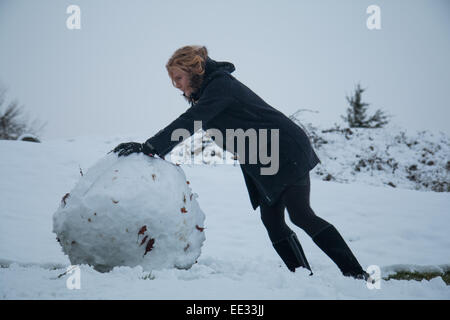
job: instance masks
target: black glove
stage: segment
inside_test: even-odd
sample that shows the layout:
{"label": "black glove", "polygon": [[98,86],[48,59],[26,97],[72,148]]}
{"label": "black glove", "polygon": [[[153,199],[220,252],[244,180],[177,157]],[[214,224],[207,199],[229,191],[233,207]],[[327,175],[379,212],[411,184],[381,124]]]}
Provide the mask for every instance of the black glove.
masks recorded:
{"label": "black glove", "polygon": [[147,155],[152,157],[156,154],[158,154],[156,150],[153,147],[153,146],[147,143],[143,144],[135,142],[128,142],[126,143],[122,143],[120,144],[112,150],[114,153],[118,153],[118,156],[127,156],[133,153],[138,153],[142,152]]}
{"label": "black glove", "polygon": [[142,145],[141,143],[133,142],[128,142],[126,143],[122,143],[115,147],[113,150],[114,153],[119,153],[118,156],[127,156],[133,153],[138,153],[142,152]]}

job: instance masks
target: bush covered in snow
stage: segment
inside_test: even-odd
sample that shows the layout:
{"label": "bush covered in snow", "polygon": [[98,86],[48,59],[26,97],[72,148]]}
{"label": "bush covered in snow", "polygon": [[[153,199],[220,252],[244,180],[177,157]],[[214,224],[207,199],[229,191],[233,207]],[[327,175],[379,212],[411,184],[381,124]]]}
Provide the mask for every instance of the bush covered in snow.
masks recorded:
{"label": "bush covered in snow", "polygon": [[83,175],[72,191],[64,196],[58,209],[53,216],[53,230],[64,251],[69,257],[72,264],[87,264],[102,272],[109,271],[116,266],[135,266],[140,265],[147,270],[175,267],[185,269],[189,268],[195,263],[201,252],[201,248],[205,239],[204,228],[205,217],[196,200],[197,195],[193,193],[182,169],[176,165],[158,158],[152,158],[139,153],[119,158],[116,154],[112,153],[100,160]]}
{"label": "bush covered in snow", "polygon": [[298,116],[294,114],[291,119],[306,130],[317,153],[322,162],[313,171],[314,175],[323,179],[341,182],[362,182],[372,185],[383,185],[420,190],[430,190],[438,192],[450,192],[449,174],[450,170],[450,140],[443,132],[435,133],[428,131],[424,131],[408,134],[405,130],[392,126],[384,128],[342,128],[336,125],[332,128],[320,128],[305,120],[300,120]]}
{"label": "bush covered in snow", "polygon": [[25,133],[21,135],[17,138],[17,140],[22,141],[35,142],[40,143],[40,139],[35,135],[27,133]]}

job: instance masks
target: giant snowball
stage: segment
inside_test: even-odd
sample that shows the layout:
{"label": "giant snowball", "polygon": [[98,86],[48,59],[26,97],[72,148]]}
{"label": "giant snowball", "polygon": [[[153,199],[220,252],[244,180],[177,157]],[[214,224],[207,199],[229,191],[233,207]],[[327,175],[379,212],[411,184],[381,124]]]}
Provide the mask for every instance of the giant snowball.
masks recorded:
{"label": "giant snowball", "polygon": [[201,248],[205,239],[204,224],[205,217],[196,200],[197,194],[193,193],[182,169],[173,163],[141,154],[134,154],[124,157],[118,157],[115,153],[110,153],[100,160],[83,175],[72,191],[64,196],[58,209],[53,215],[53,231],[72,264],[87,264],[102,272],[106,272],[117,266],[133,266],[140,265],[146,270],[169,268],[189,269],[201,254]]}

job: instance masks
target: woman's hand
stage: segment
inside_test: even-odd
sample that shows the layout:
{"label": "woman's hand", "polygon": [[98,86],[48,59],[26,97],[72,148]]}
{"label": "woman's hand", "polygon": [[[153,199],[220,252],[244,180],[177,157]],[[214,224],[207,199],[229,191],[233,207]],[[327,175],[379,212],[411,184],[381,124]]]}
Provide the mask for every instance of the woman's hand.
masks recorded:
{"label": "woman's hand", "polygon": [[129,142],[125,143],[122,143],[117,146],[112,150],[114,153],[118,153],[118,156],[127,156],[133,153],[140,153],[142,152],[147,155],[151,157],[152,157],[156,154],[158,154],[156,150],[150,145],[147,143],[148,144],[143,144],[135,142]]}
{"label": "woman's hand", "polygon": [[142,145],[141,143],[133,142],[129,142],[125,143],[122,143],[115,147],[113,150],[114,153],[118,153],[118,156],[127,156],[133,153],[139,153],[143,151]]}

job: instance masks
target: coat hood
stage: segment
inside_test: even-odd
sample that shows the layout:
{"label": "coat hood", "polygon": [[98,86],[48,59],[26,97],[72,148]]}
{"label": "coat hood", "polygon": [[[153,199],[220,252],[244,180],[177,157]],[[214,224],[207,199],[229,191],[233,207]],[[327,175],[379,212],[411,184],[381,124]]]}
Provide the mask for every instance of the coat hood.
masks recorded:
{"label": "coat hood", "polygon": [[214,74],[219,71],[224,71],[230,73],[235,72],[235,67],[233,63],[225,61],[216,61],[207,56],[205,63],[205,71],[202,82],[201,86],[196,92],[192,93],[188,99],[192,106],[200,97],[207,83],[212,79]]}
{"label": "coat hood", "polygon": [[206,62],[205,65],[205,76],[206,76],[217,70],[222,70],[231,73],[235,71],[235,67],[233,63],[224,61],[216,61],[207,56]]}

